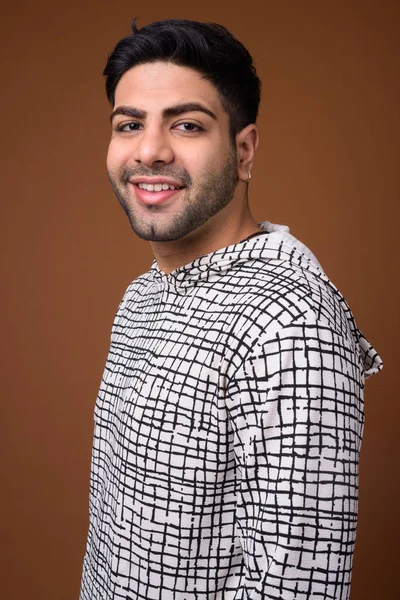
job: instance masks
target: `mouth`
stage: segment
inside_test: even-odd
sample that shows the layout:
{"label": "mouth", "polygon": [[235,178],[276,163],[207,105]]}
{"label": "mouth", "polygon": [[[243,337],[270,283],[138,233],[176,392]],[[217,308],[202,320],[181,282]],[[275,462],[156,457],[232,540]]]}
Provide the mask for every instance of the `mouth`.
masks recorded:
{"label": "mouth", "polygon": [[131,185],[133,185],[135,190],[135,195],[140,202],[147,205],[157,205],[166,202],[177,195],[185,186],[180,186],[178,182],[159,179],[160,180],[145,181],[143,178],[135,180],[135,179],[130,180]]}

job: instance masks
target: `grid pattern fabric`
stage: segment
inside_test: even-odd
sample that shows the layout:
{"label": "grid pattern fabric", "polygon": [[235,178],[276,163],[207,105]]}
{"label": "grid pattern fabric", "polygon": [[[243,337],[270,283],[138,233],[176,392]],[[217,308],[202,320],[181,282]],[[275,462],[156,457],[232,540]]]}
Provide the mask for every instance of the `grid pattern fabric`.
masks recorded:
{"label": "grid pattern fabric", "polygon": [[286,227],[263,223],[264,234],[198,259],[166,276],[156,264],[128,287],[113,324],[110,349],[96,405],[90,493],[90,521],[80,600],[280,600],[347,600],[349,594],[357,518],[359,456],[363,427],[363,392],[365,378],[381,369],[381,360],[357,328],[347,304],[308,249],[290,235]]}

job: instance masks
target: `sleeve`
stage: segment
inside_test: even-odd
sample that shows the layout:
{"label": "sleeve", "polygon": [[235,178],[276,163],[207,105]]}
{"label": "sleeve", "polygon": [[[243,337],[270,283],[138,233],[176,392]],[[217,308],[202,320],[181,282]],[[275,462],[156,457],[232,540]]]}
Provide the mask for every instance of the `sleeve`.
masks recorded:
{"label": "sleeve", "polygon": [[311,598],[345,600],[349,597],[358,508],[358,464],[364,421],[363,402],[364,373],[357,346],[327,326],[314,320],[282,328],[272,339],[258,343],[231,380],[228,389],[228,408],[235,439],[235,458],[240,482],[237,502],[236,525],[245,567],[245,579],[235,599],[257,600],[261,599],[304,600]]}

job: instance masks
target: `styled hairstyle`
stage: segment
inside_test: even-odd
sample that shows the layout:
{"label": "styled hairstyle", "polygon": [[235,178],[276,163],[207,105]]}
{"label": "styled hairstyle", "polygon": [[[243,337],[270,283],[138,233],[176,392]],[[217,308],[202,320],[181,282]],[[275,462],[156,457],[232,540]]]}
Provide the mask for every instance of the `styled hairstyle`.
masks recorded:
{"label": "styled hairstyle", "polygon": [[104,70],[106,93],[112,106],[115,102],[115,91],[118,83],[123,74],[133,67],[141,64],[162,61],[194,69],[213,84],[219,93],[222,104],[229,116],[231,133],[233,137],[248,124],[256,122],[260,100],[261,84],[256,72],[251,55],[239,40],[235,38],[229,30],[219,24],[172,19],[155,22],[138,29],[135,18],[132,24],[133,33],[119,41],[109,57]]}

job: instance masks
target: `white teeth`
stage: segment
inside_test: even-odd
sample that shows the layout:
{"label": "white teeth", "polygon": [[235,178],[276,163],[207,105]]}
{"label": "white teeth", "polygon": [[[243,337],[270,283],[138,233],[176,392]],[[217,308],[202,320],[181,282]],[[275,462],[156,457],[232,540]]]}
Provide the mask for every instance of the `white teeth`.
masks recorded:
{"label": "white teeth", "polygon": [[177,187],[170,185],[166,183],[159,183],[153,184],[141,182],[137,184],[140,189],[142,189],[153,192],[153,191],[157,192],[170,189],[170,190],[174,190],[178,189]]}

